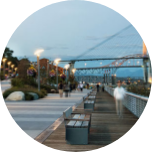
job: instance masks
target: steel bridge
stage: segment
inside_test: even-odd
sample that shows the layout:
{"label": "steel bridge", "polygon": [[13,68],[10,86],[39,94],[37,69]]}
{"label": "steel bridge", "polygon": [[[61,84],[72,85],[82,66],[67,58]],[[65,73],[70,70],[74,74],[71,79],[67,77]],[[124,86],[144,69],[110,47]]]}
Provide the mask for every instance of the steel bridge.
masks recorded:
{"label": "steel bridge", "polygon": [[[132,55],[123,57],[114,61],[107,65],[98,67],[77,68],[77,70],[76,75],[80,75],[93,74],[101,74],[108,73],[115,74],[117,69],[122,68],[142,68],[144,63],[143,64],[143,59],[147,59],[149,58],[147,54],[146,56],[142,54],[135,54],[137,55]],[[148,63],[147,66],[148,68]]]}

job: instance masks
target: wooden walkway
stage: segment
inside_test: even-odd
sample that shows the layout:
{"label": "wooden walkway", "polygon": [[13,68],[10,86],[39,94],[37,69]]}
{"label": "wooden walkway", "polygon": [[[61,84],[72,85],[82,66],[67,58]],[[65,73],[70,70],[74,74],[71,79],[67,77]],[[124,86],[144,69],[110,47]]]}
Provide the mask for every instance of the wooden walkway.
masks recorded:
{"label": "wooden walkway", "polygon": [[[111,96],[106,92],[100,92],[96,94],[95,109],[92,113],[92,117],[91,126],[89,137],[89,144],[87,145],[70,145],[66,143],[65,138],[65,126],[64,122],[43,142],[43,144],[49,147],[51,147],[55,149],[67,151],[86,151],[100,148],[105,146],[115,141],[121,137],[127,132],[128,132],[138,119],[136,116],[135,116],[129,111],[124,107],[124,118],[120,120],[116,114],[115,107],[115,103],[113,97]],[[83,108],[83,104],[82,102],[74,112],[78,112],[83,113],[85,112]]]}

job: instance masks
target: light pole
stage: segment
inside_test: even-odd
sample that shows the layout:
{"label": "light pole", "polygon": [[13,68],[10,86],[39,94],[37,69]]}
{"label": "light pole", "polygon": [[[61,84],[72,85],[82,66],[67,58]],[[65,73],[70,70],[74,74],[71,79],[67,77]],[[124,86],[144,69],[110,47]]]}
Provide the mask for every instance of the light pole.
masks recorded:
{"label": "light pole", "polygon": [[12,71],[12,73],[15,65],[13,65],[15,64],[11,65]]}
{"label": "light pole", "polygon": [[3,67],[4,79],[5,77],[5,64],[7,59],[5,58],[3,58],[2,62],[3,60]]}
{"label": "light pole", "polygon": [[64,68],[66,69],[66,83],[67,81],[67,69],[71,66],[68,64],[66,64]]}
{"label": "light pole", "polygon": [[56,65],[56,79],[57,91],[58,89],[58,67],[59,61],[62,59],[58,58],[54,60],[54,61]]}
{"label": "light pole", "polygon": [[15,75],[17,73],[17,69],[18,69],[16,66],[15,71]]}
{"label": "light pole", "polygon": [[38,91],[40,91],[40,64],[39,60],[40,54],[45,50],[41,49],[37,49],[34,54],[35,55],[37,56],[37,60],[38,74]]}
{"label": "light pole", "polygon": [[10,61],[6,64],[8,64],[8,76],[9,74],[11,62]]}
{"label": "light pole", "polygon": [[75,67],[73,70],[72,68],[73,75],[74,75],[76,71]]}

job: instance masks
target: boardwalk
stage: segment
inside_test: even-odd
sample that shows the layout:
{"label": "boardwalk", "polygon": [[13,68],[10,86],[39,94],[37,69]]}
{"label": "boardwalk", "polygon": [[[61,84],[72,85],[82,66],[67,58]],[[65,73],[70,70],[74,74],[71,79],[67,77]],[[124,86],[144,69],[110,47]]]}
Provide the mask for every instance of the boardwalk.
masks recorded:
{"label": "boardwalk", "polygon": [[[96,94],[95,109],[93,113],[92,112],[92,117],[91,128],[89,136],[89,144],[87,145],[68,145],[65,140],[65,126],[63,122],[43,143],[46,146],[61,150],[72,151],[84,151],[91,150],[103,147],[115,141],[121,137],[127,132],[128,132],[138,119],[138,118],[134,116],[131,112],[124,108],[124,119],[118,119],[118,118],[115,111],[115,105],[113,97],[111,96],[106,92],[102,93],[100,92]],[[83,103],[78,106],[78,109],[75,110],[75,112],[84,112],[83,107]]]}

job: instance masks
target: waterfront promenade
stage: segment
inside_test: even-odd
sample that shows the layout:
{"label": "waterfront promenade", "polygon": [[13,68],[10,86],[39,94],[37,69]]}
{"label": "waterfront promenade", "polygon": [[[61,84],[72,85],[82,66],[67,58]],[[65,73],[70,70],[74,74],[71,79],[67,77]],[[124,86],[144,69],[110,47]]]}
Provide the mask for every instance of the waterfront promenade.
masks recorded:
{"label": "waterfront promenade", "polygon": [[[124,107],[123,106],[124,114],[124,118],[120,120],[116,114],[115,107],[115,103],[113,97],[106,92],[98,92],[96,96],[95,104],[95,108],[93,112],[92,111],[91,126],[88,142],[89,142],[88,145],[71,145],[66,143],[65,136],[65,125],[64,121],[43,143],[45,145],[52,148],[67,151],[86,151],[95,149],[103,147],[117,140],[121,137],[132,128],[133,125],[137,122],[138,118],[135,116],[129,111]],[[83,109],[83,101],[77,108],[74,112],[77,113],[83,113],[87,112]]]}
{"label": "waterfront promenade", "polygon": [[[61,98],[60,99],[59,94],[48,94],[45,98],[37,100],[31,101],[22,101],[18,102],[10,101],[5,101],[6,103],[6,105],[11,115],[15,121],[19,126],[24,131],[30,136],[33,138],[35,138],[42,132],[56,121],[63,113],[69,106],[73,106],[81,101],[83,96],[84,96],[91,91],[83,89],[85,90],[83,92],[79,92],[71,93],[71,97],[65,98],[66,97]],[[3,82],[2,81],[1,85],[3,91],[10,87],[9,81],[5,81],[5,83]]]}

